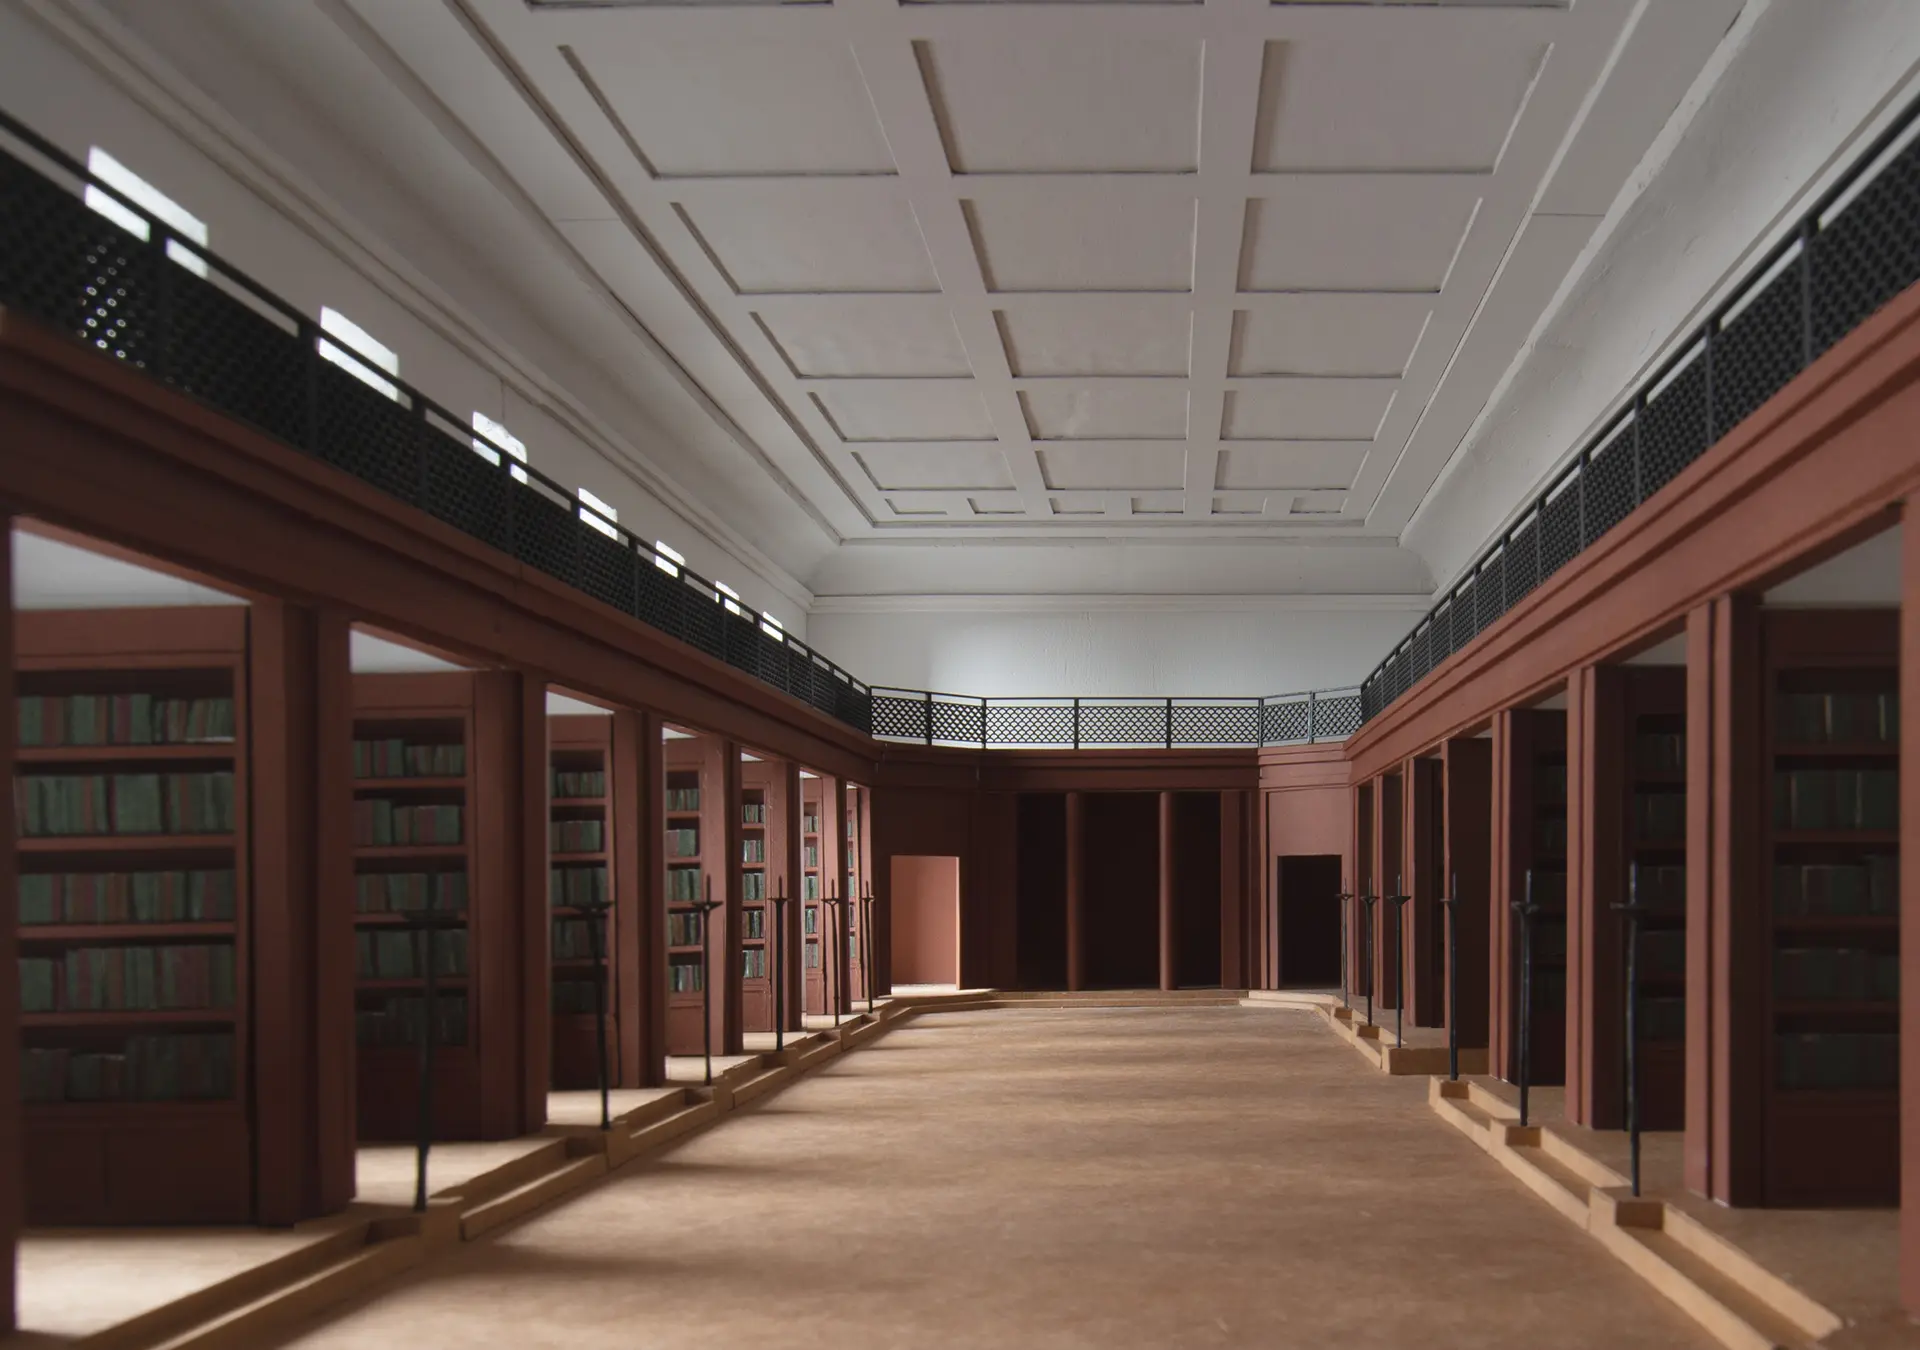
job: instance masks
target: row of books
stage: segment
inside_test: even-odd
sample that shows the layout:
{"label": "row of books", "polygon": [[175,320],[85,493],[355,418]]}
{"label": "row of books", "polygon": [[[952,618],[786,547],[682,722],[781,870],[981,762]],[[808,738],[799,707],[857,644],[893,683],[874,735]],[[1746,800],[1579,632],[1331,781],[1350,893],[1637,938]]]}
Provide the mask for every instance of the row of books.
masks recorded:
{"label": "row of books", "polygon": [[1868,1090],[1896,1088],[1899,1080],[1899,1036],[1893,1033],[1836,1032],[1832,1033],[1784,1033],[1775,1037],[1775,1075],[1777,1087],[1787,1090]]}
{"label": "row of books", "polygon": [[134,693],[105,695],[21,696],[17,701],[18,744],[24,747],[184,744],[231,742],[235,737],[234,701],[231,697],[183,698]]}
{"label": "row of books", "polygon": [[550,822],[550,849],[556,853],[590,853],[603,851],[604,845],[604,824],[598,820],[562,820]]}
{"label": "row of books", "polygon": [[1680,733],[1639,733],[1635,739],[1635,767],[1642,773],[1666,775],[1684,773],[1686,737]]}
{"label": "row of books", "polygon": [[757,826],[764,825],[768,818],[768,806],[763,803],[745,803],[742,808],[743,814],[743,824],[749,826]]}
{"label": "row of books", "polygon": [[559,798],[589,798],[606,796],[606,776],[603,770],[590,770],[570,771],[554,770],[552,776],[552,796]]}
{"label": "row of books", "polygon": [[1633,800],[1633,829],[1635,839],[1646,842],[1684,841],[1686,834],[1686,796],[1679,792],[1650,792],[1636,794]]}
{"label": "row of books", "polygon": [[[1537,966],[1557,962],[1564,962],[1567,951],[1567,925],[1560,916],[1540,915],[1535,917],[1531,925],[1531,945],[1533,958]],[[1390,947],[1392,927],[1389,920],[1388,929]],[[1382,954],[1390,960],[1391,950]]]}
{"label": "row of books", "polygon": [[666,810],[670,812],[696,812],[700,810],[700,788],[668,788],[666,792]]}
{"label": "row of books", "polygon": [[1896,1000],[1899,995],[1899,959],[1896,953],[1837,947],[1785,947],[1774,950],[1774,996],[1781,1000],[1838,1000],[1855,1001]]}
{"label": "row of books", "polygon": [[1534,800],[1541,806],[1566,803],[1568,794],[1567,766],[1563,763],[1552,762],[1537,762],[1534,771]]}
{"label": "row of books", "polygon": [[598,921],[584,918],[558,918],[552,922],[551,957],[556,960],[585,960],[604,959],[606,954],[605,933],[595,931]]}
{"label": "row of books", "polygon": [[356,976],[361,979],[374,980],[423,979],[428,971],[430,941],[433,973],[437,976],[464,977],[468,972],[469,933],[463,928],[451,928],[431,932],[396,929],[363,929],[356,932]]}
{"label": "row of books", "polygon": [[1535,969],[1532,975],[1531,988],[1536,1015],[1542,1012],[1559,1012],[1564,1009],[1566,996],[1566,974],[1563,968]]}
{"label": "row of books", "polygon": [[1562,871],[1545,868],[1531,869],[1531,890],[1527,890],[1527,878],[1523,876],[1518,899],[1530,896],[1533,902],[1550,910],[1564,910],[1566,902],[1566,874]]}
{"label": "row of books", "polygon": [[552,1011],[557,1014],[572,1015],[590,1015],[599,1011],[597,996],[600,986],[598,981],[587,979],[564,979],[555,981],[551,987]]}
{"label": "row of books", "polygon": [[767,877],[765,871],[749,871],[742,874],[742,899],[752,901],[765,900],[767,892]]}
{"label": "row of books", "polygon": [[675,902],[696,902],[702,899],[702,870],[698,867],[672,867],[667,870],[668,900]]}
{"label": "row of books", "polygon": [[118,873],[26,873],[17,878],[19,918],[21,925],[159,923],[229,921],[235,917],[235,872],[231,869],[201,869],[197,870]]}
{"label": "row of books", "polygon": [[460,742],[422,743],[396,738],[356,739],[353,745],[354,777],[362,779],[422,777],[463,777],[466,771],[466,746]]}
{"label": "row of books", "polygon": [[766,841],[762,838],[748,838],[742,840],[742,862],[750,864],[757,864],[764,863],[766,858]]}
{"label": "row of books", "polygon": [[434,844],[459,844],[463,837],[463,808],[456,804],[405,804],[385,799],[363,799],[354,801],[353,823],[354,841],[357,846],[376,847]]}
{"label": "row of books", "polygon": [[766,952],[762,947],[742,950],[742,979],[765,979],[767,974],[766,963]]}
{"label": "row of books", "polygon": [[820,897],[821,888],[819,876],[812,874],[805,874],[803,878],[803,899],[809,901],[817,901]]}
{"label": "row of books", "polygon": [[695,857],[699,855],[699,830],[692,828],[672,828],[665,831],[669,857]]}
{"label": "row of books", "polygon": [[820,849],[818,843],[809,843],[804,846],[804,867],[816,869],[820,866]]}
{"label": "row of books", "polygon": [[695,993],[702,992],[704,985],[704,967],[699,961],[676,961],[669,964],[669,992],[674,993]]}
{"label": "row of books", "polygon": [[702,915],[697,912],[683,912],[669,912],[667,919],[669,946],[698,946],[702,944]]}
{"label": "row of books", "polygon": [[820,913],[818,906],[810,905],[803,908],[803,930],[806,935],[811,936],[818,934],[819,917]]}
{"label": "row of books", "polygon": [[1641,931],[1639,938],[1639,955],[1638,976],[1642,981],[1685,979],[1686,935],[1684,929]]}
{"label": "row of books", "polygon": [[27,1047],[22,1050],[22,1096],[28,1103],[209,1100],[231,1099],[235,1093],[233,1036],[227,1032],[128,1036],[121,1050],[112,1052],[88,1051],[58,1047]]}
{"label": "row of books", "polygon": [[1564,814],[1538,817],[1535,830],[1535,848],[1537,853],[1551,857],[1563,856],[1567,853],[1568,825]]}
{"label": "row of books", "polygon": [[747,939],[764,939],[766,935],[766,911],[762,909],[749,909],[743,911],[743,937]]}
{"label": "row of books", "polygon": [[1801,770],[1776,771],[1773,781],[1773,821],[1777,829],[1891,831],[1899,827],[1898,774],[1895,770]]}
{"label": "row of books", "polygon": [[1643,996],[1640,1001],[1637,1029],[1638,1038],[1643,1042],[1665,1042],[1685,1040],[1686,999],[1678,996]]}
{"label": "row of books", "polygon": [[1899,858],[1891,854],[1874,854],[1857,864],[1776,864],[1773,869],[1773,913],[1778,917],[1834,917],[1893,916],[1899,912]]}
{"label": "row of books", "polygon": [[37,775],[17,779],[16,818],[20,834],[27,837],[95,836],[113,834],[221,834],[234,829],[234,774],[221,771],[177,774]]}
{"label": "row of books", "polygon": [[609,901],[608,871],[604,866],[571,866],[550,868],[550,905],[561,906],[598,905]]}
{"label": "row of books", "polygon": [[821,969],[821,962],[820,945],[816,940],[805,943],[804,952],[804,964],[806,969]]}
{"label": "row of books", "polygon": [[1640,904],[1676,915],[1683,914],[1686,906],[1686,868],[1679,864],[1665,864],[1657,866],[1641,865],[1638,869],[1637,898]]}
{"label": "row of books", "polygon": [[802,833],[808,835],[817,835],[819,831],[819,825],[820,817],[816,814],[803,814],[802,823]]}
{"label": "row of books", "polygon": [[1780,741],[1792,744],[1898,744],[1900,695],[1890,691],[1857,693],[1782,693],[1777,701],[1776,736]]}
{"label": "row of books", "polygon": [[467,875],[464,870],[439,872],[405,872],[363,873],[356,876],[356,911],[363,914],[423,912],[427,911],[464,912],[468,906]]}
{"label": "row of books", "polygon": [[235,1005],[235,948],[229,943],[74,948],[57,957],[21,957],[18,961],[21,1012],[87,1011],[147,1011],[161,1009],[226,1009]]}
{"label": "row of books", "polygon": [[[394,1047],[417,1046],[422,1041],[427,1023],[427,1008],[425,997],[407,994],[390,996],[376,1003],[363,1003],[356,1011],[356,1032],[358,1045],[372,1047]],[[434,1044],[444,1046],[464,1045],[467,1040],[468,1011],[466,995],[454,993],[436,995],[433,1010]]]}

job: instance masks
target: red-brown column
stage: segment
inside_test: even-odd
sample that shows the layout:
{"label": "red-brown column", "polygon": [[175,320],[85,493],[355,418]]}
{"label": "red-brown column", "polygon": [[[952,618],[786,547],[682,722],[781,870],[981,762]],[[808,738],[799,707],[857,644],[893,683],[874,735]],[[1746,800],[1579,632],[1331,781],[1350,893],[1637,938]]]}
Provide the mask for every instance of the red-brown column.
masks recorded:
{"label": "red-brown column", "polygon": [[780,928],[778,938],[783,1004],[779,1010],[780,1024],[785,1030],[800,1030],[804,1005],[803,926],[803,800],[799,764],[789,760],[779,765],[776,808],[785,824],[780,859],[770,861],[777,878],[772,884],[789,899],[779,920]]}
{"label": "red-brown column", "polygon": [[1436,875],[1440,859],[1435,857],[1442,765],[1438,759],[1424,758],[1407,761],[1403,775],[1406,801],[1403,855],[1407,861],[1404,892],[1412,897],[1403,908],[1406,969],[1408,973],[1408,1023],[1432,1027],[1444,1025],[1443,1004],[1444,963],[1438,956],[1436,933],[1441,918],[1437,902]]}
{"label": "red-brown column", "polygon": [[[20,1095],[19,1006],[17,913],[11,911],[0,925],[0,1082],[10,1086],[0,1097],[0,1332],[17,1327],[16,1255],[24,1208],[22,1183],[24,1158]],[[14,708],[14,656],[11,560],[12,517],[0,511],[0,530],[4,530],[8,546],[0,549],[0,596],[8,602],[0,621],[0,707]],[[11,879],[18,875],[14,812],[8,809],[0,823],[0,877]],[[0,733],[0,780],[10,785],[14,782],[15,736],[11,727]]]}
{"label": "red-brown column", "polygon": [[1067,989],[1075,992],[1086,987],[1087,963],[1087,940],[1084,895],[1084,827],[1082,795],[1076,791],[1065,793],[1066,838],[1066,903]]}
{"label": "red-brown column", "polygon": [[649,882],[660,861],[648,842],[657,836],[642,833],[649,816],[648,798],[660,789],[648,787],[645,715],[623,708],[611,714],[607,782],[613,904],[609,964],[613,972],[612,1011],[617,1030],[614,1058],[615,1081],[622,1086],[652,1085],[658,1081],[649,1059],[654,984],[660,983],[659,967],[665,964],[657,925],[649,919]]}
{"label": "red-brown column", "polygon": [[1458,1045],[1469,1048],[1484,1047],[1488,1041],[1488,965],[1491,893],[1493,741],[1475,738],[1450,740],[1443,746],[1445,839],[1444,882],[1447,894],[1455,898],[1450,917],[1457,929],[1452,936],[1459,989],[1450,1001],[1443,995],[1443,1016],[1449,1003],[1458,1010]]}
{"label": "red-brown column", "polygon": [[1566,1113],[1571,1122],[1605,1130],[1623,1126],[1624,927],[1613,905],[1625,902],[1624,865],[1629,827],[1626,808],[1632,727],[1628,706],[1628,672],[1621,667],[1599,666],[1576,671],[1569,678],[1568,761],[1568,944]]}
{"label": "red-brown column", "polygon": [[346,615],[262,599],[249,611],[249,688],[252,921],[254,1033],[256,1038],[255,1209],[261,1224],[285,1225],[343,1209],[355,1189],[354,912],[351,837],[352,690],[348,656],[349,626]]}
{"label": "red-brown column", "polygon": [[631,957],[640,970],[634,985],[644,1004],[641,1075],[638,1081],[648,1087],[666,1083],[668,1000],[666,941],[665,773],[666,763],[662,718],[649,710],[638,713],[638,776],[630,810],[637,816],[641,844],[638,901],[640,921],[636,926],[639,948]]}
{"label": "red-brown column", "polygon": [[1346,926],[1348,979],[1347,984],[1351,997],[1358,1001],[1366,988],[1367,970],[1365,951],[1366,935],[1366,908],[1360,898],[1374,890],[1374,789],[1372,783],[1362,783],[1353,789],[1353,831],[1350,897],[1348,901]]}
{"label": "red-brown column", "polygon": [[[844,897],[846,889],[846,799],[843,780],[823,776],[821,803],[821,883],[823,896]],[[821,907],[821,939],[824,956],[823,967],[830,976],[828,1011],[851,1011],[852,1001],[847,943],[844,935],[849,924],[846,912],[838,905]]]}
{"label": "red-brown column", "polygon": [[744,835],[742,827],[742,784],[740,746],[732,740],[718,740],[719,772],[716,780],[721,789],[722,841],[721,870],[724,906],[715,916],[720,921],[716,959],[720,969],[709,971],[709,978],[716,978],[714,1045],[719,1053],[738,1056],[744,1049],[744,1009],[742,973],[743,890],[742,857]]}
{"label": "red-brown column", "polygon": [[1404,809],[1403,775],[1396,772],[1382,775],[1375,780],[1374,798],[1377,812],[1374,867],[1376,903],[1373,908],[1373,1004],[1376,1011],[1398,1007],[1401,964],[1394,942],[1397,930],[1393,903],[1388,899],[1404,887],[1403,834]]}
{"label": "red-brown column", "polygon": [[1220,843],[1220,910],[1219,983],[1225,989],[1246,989],[1254,980],[1247,957],[1250,946],[1251,901],[1258,893],[1257,871],[1250,877],[1248,808],[1256,794],[1232,789],[1219,793]]}
{"label": "red-brown column", "polygon": [[1159,978],[1161,990],[1171,990],[1177,987],[1179,968],[1174,810],[1174,793],[1161,791],[1158,804],[1158,880]]}
{"label": "red-brown column", "polygon": [[[1920,818],[1920,541],[1902,535],[1902,600],[1900,626],[1900,697],[1902,706],[1900,755],[1901,851],[1908,863],[1901,870],[1900,919],[1900,983],[1903,991],[1920,991],[1920,842]],[[1900,1000],[1901,1194],[1900,1284],[1902,1301],[1909,1312],[1920,1312],[1920,997],[1908,993]],[[1914,526],[1920,530],[1919,513]]]}
{"label": "red-brown column", "polygon": [[[1516,1077],[1517,1059],[1513,1021],[1515,946],[1510,902],[1519,895],[1524,882],[1515,876],[1514,859],[1515,810],[1527,811],[1527,801],[1515,802],[1516,718],[1511,708],[1494,714],[1492,743],[1492,881],[1489,891],[1487,943],[1488,977],[1489,1073],[1508,1081]],[[1518,829],[1527,830],[1524,818]]]}

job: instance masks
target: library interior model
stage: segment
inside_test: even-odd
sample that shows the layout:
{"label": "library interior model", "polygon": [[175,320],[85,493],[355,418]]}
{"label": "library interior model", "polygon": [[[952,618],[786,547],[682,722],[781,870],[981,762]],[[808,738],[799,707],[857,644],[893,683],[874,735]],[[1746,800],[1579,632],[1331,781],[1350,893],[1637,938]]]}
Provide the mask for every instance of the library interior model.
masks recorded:
{"label": "library interior model", "polygon": [[1920,496],[1920,0],[0,0],[0,672],[14,724],[1,738],[1,979],[0,1350],[616,1350],[731,1346],[1085,1350],[1920,1350],[1920,995],[1920,572],[1903,514]]}

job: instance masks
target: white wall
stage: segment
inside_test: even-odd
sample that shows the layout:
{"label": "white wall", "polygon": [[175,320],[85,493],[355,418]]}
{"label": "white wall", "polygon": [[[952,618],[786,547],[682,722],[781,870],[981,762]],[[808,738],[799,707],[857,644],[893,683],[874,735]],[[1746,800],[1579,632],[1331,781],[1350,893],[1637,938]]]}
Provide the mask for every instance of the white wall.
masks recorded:
{"label": "white wall", "polygon": [[1356,685],[1418,619],[1409,608],[1318,610],[1249,602],[1238,608],[1209,610],[1201,599],[1157,609],[1070,610],[1062,612],[957,609],[937,612],[815,614],[812,637],[824,652],[868,683],[981,696],[1259,696]]}
{"label": "white wall", "polygon": [[1920,62],[1920,7],[1911,0],[1749,0],[1718,84],[1683,107],[1684,129],[1676,122],[1596,236],[1590,265],[1565,291],[1402,536],[1446,586],[1539,492],[1674,345],[1675,335],[1697,326],[1715,296],[1745,271],[1747,257],[1780,237],[1789,218],[1812,203],[1808,184],[1829,177],[1863,149],[1875,122],[1904,105]]}
{"label": "white wall", "polygon": [[[617,508],[622,523],[646,540],[663,539],[683,553],[695,571],[731,582],[754,607],[770,610],[794,633],[804,636],[806,593],[789,579],[786,593],[688,522],[614,463],[616,444],[591,445],[521,358],[482,348],[475,326],[457,324],[370,251],[392,246],[324,202],[317,190],[273,176],[292,173],[288,166],[256,164],[238,144],[223,144],[224,165],[127,92],[142,82],[128,73],[110,79],[100,67],[119,69],[110,54],[55,32],[17,3],[0,4],[0,107],[80,160],[97,144],[209,225],[211,249],[316,320],[323,304],[339,309],[400,356],[400,376],[459,417],[478,410],[500,421],[528,444],[533,465],[568,487],[584,486]],[[563,363],[569,381],[584,385],[595,409],[628,410],[603,373],[582,362],[565,362],[565,352],[447,249],[428,247],[429,232],[402,237],[409,264],[419,263],[445,282],[449,303],[474,302],[514,330],[516,344]],[[285,199],[270,199],[252,186],[251,173],[271,181]],[[397,234],[405,205],[394,199],[386,225]],[[296,134],[314,135],[312,128],[282,130],[282,143]],[[311,210],[297,215],[285,201],[306,201]],[[641,419],[637,429],[658,436],[657,425]],[[206,127],[176,108],[173,113],[189,124]]]}

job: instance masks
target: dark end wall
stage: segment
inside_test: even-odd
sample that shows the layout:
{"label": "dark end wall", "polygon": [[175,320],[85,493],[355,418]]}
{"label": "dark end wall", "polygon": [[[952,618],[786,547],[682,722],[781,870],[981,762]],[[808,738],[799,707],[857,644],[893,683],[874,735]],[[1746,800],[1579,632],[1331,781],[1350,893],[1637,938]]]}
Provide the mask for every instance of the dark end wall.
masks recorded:
{"label": "dark end wall", "polygon": [[1067,977],[1066,894],[1066,828],[1065,793],[1021,793],[1017,799],[1016,888],[1018,983],[1021,989],[1065,989]]}
{"label": "dark end wall", "polygon": [[1085,842],[1085,898],[1087,922],[1088,983],[1097,988],[1158,988],[1158,793],[1141,792],[1090,792],[1083,799]]}

